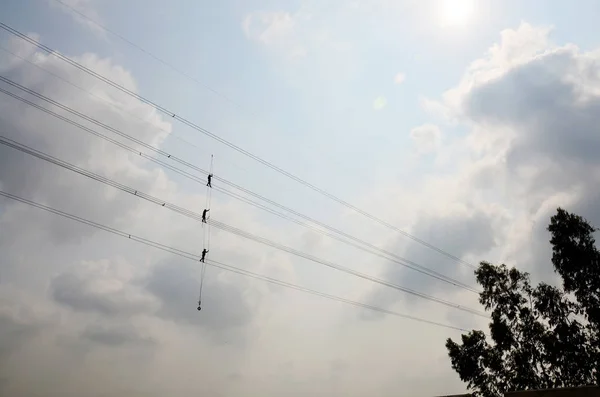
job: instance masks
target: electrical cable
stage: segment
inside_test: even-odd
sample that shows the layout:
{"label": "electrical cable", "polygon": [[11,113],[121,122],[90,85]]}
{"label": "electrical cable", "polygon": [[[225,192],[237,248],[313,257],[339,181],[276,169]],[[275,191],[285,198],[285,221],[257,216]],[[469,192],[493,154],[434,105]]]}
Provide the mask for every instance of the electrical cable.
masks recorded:
{"label": "electrical cable", "polygon": [[[294,255],[334,269],[360,278],[438,303],[487,318],[486,314],[451,302],[412,290],[336,264],[302,252],[223,223],[209,219],[208,223],[222,230]],[[59,166],[115,188],[179,213],[183,215],[202,222],[204,217],[192,211],[178,206],[135,189],[119,183],[56,158],[5,137],[0,136],[0,144],[4,145]],[[203,278],[199,285],[203,286]],[[200,308],[201,295],[198,302]],[[205,268],[201,272],[204,274]]]}
{"label": "electrical cable", "polygon": [[[411,261],[359,239],[344,232],[320,222],[298,212],[257,194],[225,179],[216,177],[215,179],[255,197],[259,197],[264,201],[272,205],[285,210],[295,215],[364,245],[397,259],[388,259],[403,266],[423,274],[476,293],[479,292],[468,285]],[[0,80],[8,84],[31,94],[60,108],[94,123],[99,126],[168,158],[204,174],[209,175],[208,171],[157,148],[127,134],[74,110],[30,89],[10,80],[0,76]],[[191,174],[145,154],[140,151],[106,136],[85,126],[25,99],[9,91],[0,88],[1,92],[16,99],[64,121],[96,136],[162,166],[198,183],[204,183],[203,180]],[[236,197],[235,193],[227,192],[232,197]],[[216,189],[221,192],[225,192],[225,189]]]}
{"label": "electrical cable", "polygon": [[208,90],[242,109],[242,105],[231,99],[225,95],[177,68],[168,62],[160,58],[149,51],[146,50],[142,47],[136,44],[122,35],[112,30],[79,11],[73,7],[60,0],[52,0],[69,9],[73,12],[107,32],[111,34],[142,52],[164,65],[170,68],[176,72],[193,81],[201,86],[205,89]]}
{"label": "electrical cable", "polygon": [[[119,106],[107,99],[95,94],[91,91],[84,88],[79,85],[74,83],[51,71],[46,68],[39,65],[26,58],[21,56],[10,50],[0,45],[0,49],[14,57],[19,59],[54,77],[84,93],[92,97],[105,103],[109,106],[118,111],[126,114],[148,125],[153,129],[160,131],[198,150],[204,149],[199,146],[189,141],[175,133],[165,128],[160,127],[150,121],[138,116],[133,113],[128,111],[121,106]],[[239,168],[238,165],[231,163],[233,165]]]}
{"label": "electrical cable", "polygon": [[360,214],[414,241],[464,265],[475,268],[475,266],[456,256],[421,239],[371,214],[300,178],[264,159],[222,138],[208,130],[199,126],[156,103],[138,94],[69,58],[61,54],[49,47],[12,28],[4,23],[0,22],[0,28],[51,54],[77,68],[93,76],[111,86],[145,103],[154,107],[161,112],[189,127],[196,130],[268,167],[283,175]]}
{"label": "electrical cable", "polygon": [[[416,321],[440,327],[451,329],[462,332],[467,332],[469,330],[454,326],[440,323],[396,312],[370,305],[327,294],[289,283],[225,264],[220,262],[210,260],[206,262],[212,266],[224,270],[289,288],[359,307]],[[195,261],[199,261],[199,256],[195,254],[124,232],[120,230],[91,221],[23,198],[0,190],[0,196],[32,206],[37,208],[72,220],[116,235],[149,246]]]}

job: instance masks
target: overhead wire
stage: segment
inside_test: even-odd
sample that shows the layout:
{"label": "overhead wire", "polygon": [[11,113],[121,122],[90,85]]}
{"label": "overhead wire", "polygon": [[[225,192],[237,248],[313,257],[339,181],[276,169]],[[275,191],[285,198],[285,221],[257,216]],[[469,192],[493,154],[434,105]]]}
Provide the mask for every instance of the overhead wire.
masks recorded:
{"label": "overhead wire", "polygon": [[157,61],[201,86],[205,89],[208,90],[240,108],[243,108],[243,106],[227,96],[195,78],[187,73],[181,70],[170,63],[159,57],[118,33],[93,19],[71,6],[60,0],[52,0],[69,9],[76,14],[109,33],[144,53]]}
{"label": "overhead wire", "polygon": [[112,35],[127,44],[136,49],[165,66],[203,88],[224,99],[237,107],[241,110],[244,110],[253,115],[258,116],[255,112],[247,107],[215,89],[204,82],[200,81],[167,61],[148,50],[137,44],[123,35],[109,28],[96,20],[73,7],[61,0],[52,0],[59,4],[60,4],[78,16],[84,19],[104,31]]}
{"label": "overhead wire", "polygon": [[450,307],[476,315],[485,318],[490,318],[485,313],[445,300],[404,287],[394,283],[353,270],[347,267],[341,266],[332,262],[321,259],[312,255],[301,252],[292,248],[249,233],[234,227],[212,219],[210,222],[214,227],[253,241],[270,246],[279,250],[287,252],[296,256],[304,258],[314,262],[348,274],[366,280],[421,298]]}
{"label": "overhead wire", "polygon": [[0,50],[4,51],[12,56],[21,60],[38,69],[43,71],[67,84],[88,95],[105,103],[118,111],[126,114],[140,121],[161,132],[169,134],[169,137],[172,137],[196,149],[202,149],[201,147],[194,143],[165,128],[158,126],[150,121],[138,116],[135,114],[103,97],[95,94],[91,91],[84,88],[40,65],[35,63],[28,59],[0,45]]}
{"label": "overhead wire", "polygon": [[373,221],[382,225],[428,248],[457,262],[470,267],[475,268],[475,266],[464,260],[393,225],[365,211],[297,176],[250,152],[230,142],[208,130],[198,125],[168,109],[142,96],[90,69],[79,63],[15,29],[0,21],[0,28],[26,41],[44,51],[47,52],[82,71],[87,73],[101,81],[137,99],[142,102],[152,106],[161,112],[189,127],[254,160],[293,180]]}
{"label": "overhead wire", "polygon": [[[359,302],[331,295],[283,281],[232,266],[216,261],[208,260],[207,263],[216,268],[231,272],[303,292],[366,309],[396,316],[427,324],[463,332],[468,332],[467,329],[462,328],[400,313]],[[171,253],[196,262],[199,261],[199,256],[193,253],[176,248],[144,238],[71,214],[50,207],[0,190],[0,196],[49,212],[54,214],[113,234],[127,239]]]}
{"label": "overhead wire", "polygon": [[[215,179],[225,184],[264,201],[315,224],[375,250],[380,251],[394,259],[387,258],[395,263],[410,269],[475,293],[480,292],[466,284],[392,253],[314,219],[260,195],[232,182],[215,176]],[[146,148],[169,159],[208,176],[210,172],[165,151],[149,144],[73,109],[44,95],[30,89],[0,75],[0,80],[14,87],[30,94],[98,126]],[[164,162],[106,136],[96,131],[59,114],[43,107],[4,89],[0,88],[1,92],[46,113],[58,118],[76,127],[151,161],[198,183],[204,183],[204,181],[196,176]],[[215,189],[234,198],[244,197],[220,188]],[[345,242],[342,238],[338,241]]]}
{"label": "overhead wire", "polygon": [[[299,213],[295,214],[321,227],[317,227],[309,223],[301,221],[290,216],[272,209],[258,202],[252,200],[242,195],[217,187],[213,187],[216,191],[276,216],[289,221],[318,233],[332,239],[366,252],[425,275],[464,289],[477,294],[481,292],[470,285],[451,278],[433,270],[418,264],[403,257],[360,239],[356,237]],[[325,230],[335,231],[335,233],[331,233]],[[294,213],[293,209],[288,211]]]}
{"label": "overhead wire", "polygon": [[224,183],[238,190],[285,211],[330,231],[338,234],[348,239],[364,245],[372,249],[380,251],[401,261],[406,263],[399,263],[418,272],[428,272],[439,277],[447,277],[433,270],[386,250],[353,236],[348,233],[299,212],[265,197],[230,181],[225,180],[215,175],[215,179]]}
{"label": "overhead wire", "polygon": [[[209,220],[208,223],[222,230],[294,255],[348,274],[422,298],[473,314],[487,318],[486,314],[455,303],[432,296],[353,270],[305,253],[284,245],[253,234],[215,220]],[[191,218],[204,224],[204,217],[200,214],[148,194],[134,188],[122,184],[54,157],[4,136],[0,136],[0,144],[11,148],[58,166],[125,192]],[[204,262],[201,270],[200,293],[202,293],[203,277],[206,271]],[[201,294],[199,300],[199,308],[201,304]]]}

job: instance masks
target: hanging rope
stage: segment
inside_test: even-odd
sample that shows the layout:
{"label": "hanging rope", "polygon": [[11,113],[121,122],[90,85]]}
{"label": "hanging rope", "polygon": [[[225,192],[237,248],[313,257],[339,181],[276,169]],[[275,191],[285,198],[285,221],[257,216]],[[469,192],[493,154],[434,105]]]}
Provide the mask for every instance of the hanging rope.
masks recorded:
{"label": "hanging rope", "polygon": [[[205,252],[207,253],[210,249],[210,228],[209,223],[206,222],[206,228],[204,218],[202,223],[203,233],[203,250],[201,264],[201,274],[198,305],[198,310],[201,310],[201,305],[203,285],[205,277],[206,271],[206,263],[204,262],[205,256]],[[206,210],[210,210],[211,199],[212,195],[212,189],[211,182],[213,170],[213,155],[211,155],[210,173],[209,173],[206,190],[206,202],[203,214],[207,214]]]}

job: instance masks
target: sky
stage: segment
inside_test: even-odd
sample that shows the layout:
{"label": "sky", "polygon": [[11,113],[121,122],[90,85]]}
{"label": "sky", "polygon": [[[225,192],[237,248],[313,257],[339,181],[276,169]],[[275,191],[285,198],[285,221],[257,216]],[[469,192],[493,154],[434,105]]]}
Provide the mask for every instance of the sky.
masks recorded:
{"label": "sky", "polygon": [[[0,88],[150,155],[147,144],[174,156],[165,161],[203,179],[196,182],[0,92],[0,135],[137,190],[198,213],[207,206],[205,176],[172,161],[175,157],[206,170],[214,158],[215,187],[236,190],[220,182],[226,180],[356,238],[474,288],[473,269],[406,237],[406,232],[472,265],[483,261],[514,266],[531,273],[533,281],[559,282],[552,269],[546,226],[558,205],[600,225],[600,134],[600,33],[595,27],[598,2],[458,0],[251,1],[61,0],[89,20],[53,0],[4,0],[0,6],[0,21],[181,117],[390,224],[405,233],[388,228],[291,179],[3,30],[0,34],[0,75],[139,140],[134,143],[3,82]],[[201,264],[5,198],[0,200],[0,393],[9,396],[307,396],[430,396],[465,392],[465,387],[451,368],[444,345],[447,338],[460,339],[460,331],[356,307],[208,266],[203,286],[202,312],[197,311]],[[210,233],[210,260],[353,301],[463,329],[486,329],[485,318],[391,288],[387,283],[480,311],[476,294],[267,213],[213,189],[210,198],[210,218],[320,259],[314,262],[200,223],[152,203],[3,145],[0,149],[0,190],[153,241],[199,255]]]}

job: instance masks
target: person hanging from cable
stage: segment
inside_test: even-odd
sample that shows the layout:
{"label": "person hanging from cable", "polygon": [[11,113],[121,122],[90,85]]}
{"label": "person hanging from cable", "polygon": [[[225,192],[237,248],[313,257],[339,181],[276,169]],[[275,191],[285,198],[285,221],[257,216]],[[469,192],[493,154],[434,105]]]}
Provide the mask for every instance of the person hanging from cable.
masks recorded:
{"label": "person hanging from cable", "polygon": [[212,187],[212,185],[211,184],[213,175],[211,172],[208,176],[208,181],[206,186],[210,187],[211,189]]}
{"label": "person hanging from cable", "polygon": [[202,215],[202,222],[205,223],[207,222],[207,213],[211,210],[209,209],[204,209]]}
{"label": "person hanging from cable", "polygon": [[205,248],[204,248],[202,252],[202,256],[201,257],[200,262],[205,262],[205,258],[206,254],[210,251]]}

